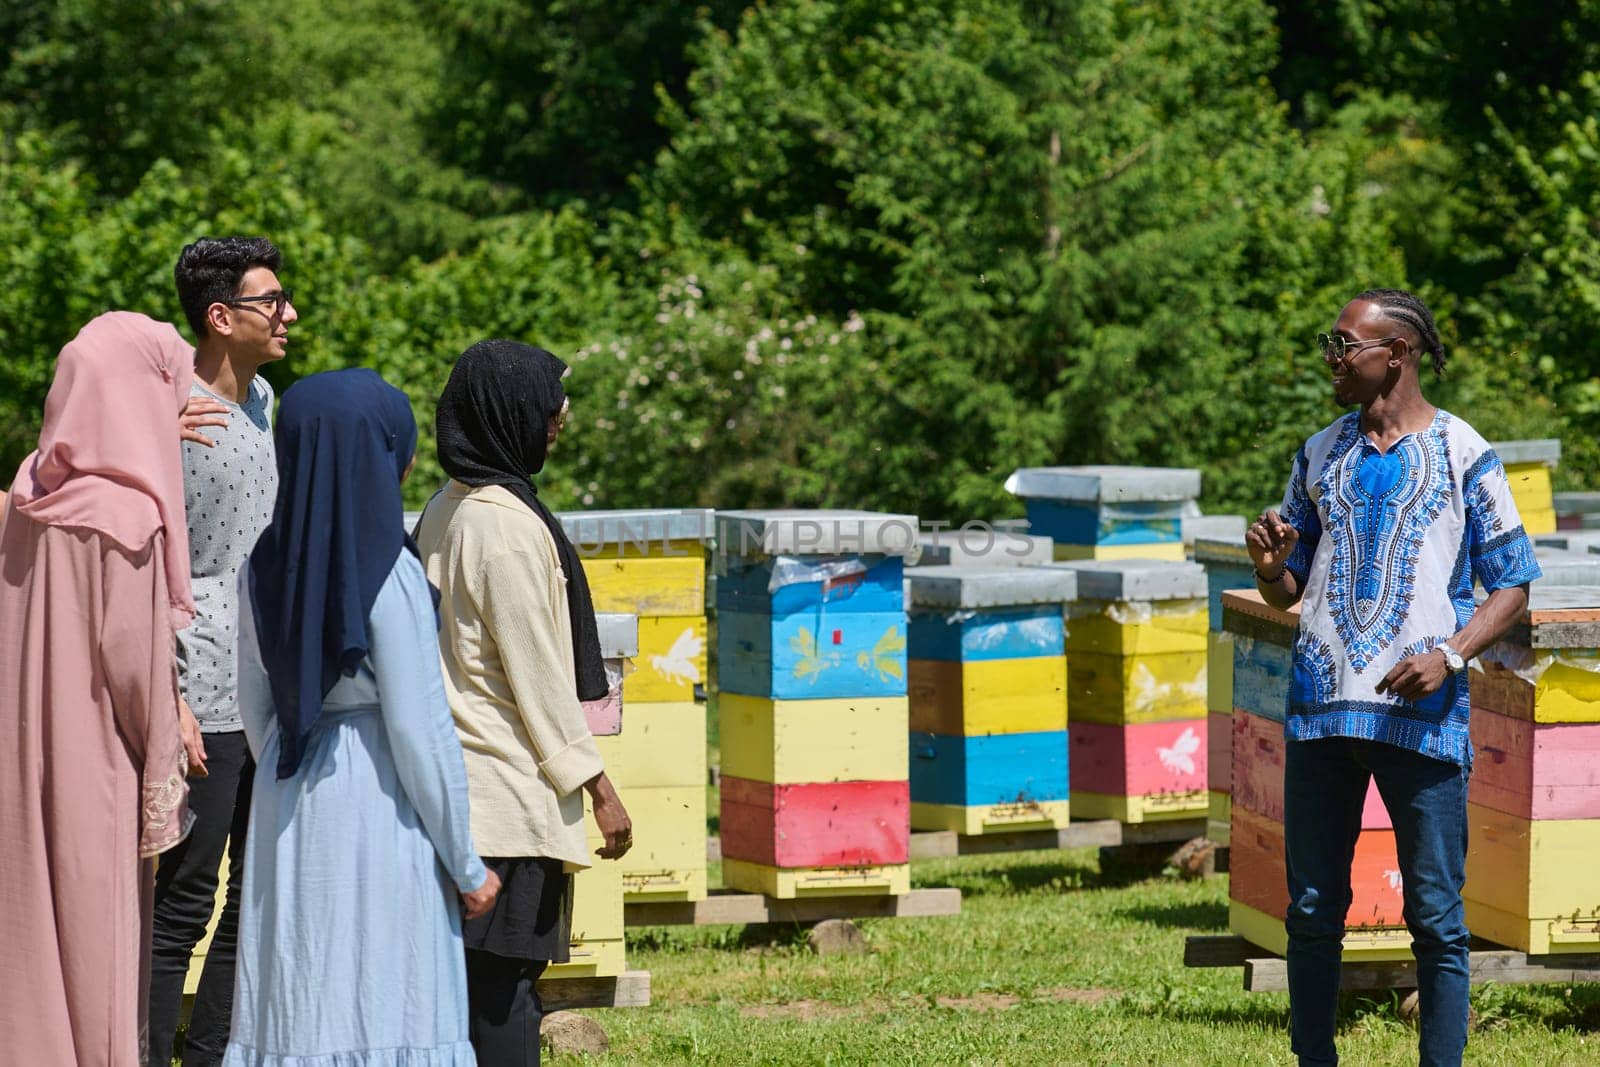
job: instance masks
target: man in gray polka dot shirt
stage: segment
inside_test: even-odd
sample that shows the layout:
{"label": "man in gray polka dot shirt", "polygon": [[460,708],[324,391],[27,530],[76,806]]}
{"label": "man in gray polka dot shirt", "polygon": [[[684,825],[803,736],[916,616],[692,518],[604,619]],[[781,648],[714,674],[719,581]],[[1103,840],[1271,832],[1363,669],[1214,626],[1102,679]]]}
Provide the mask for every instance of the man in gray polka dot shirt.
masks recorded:
{"label": "man in gray polka dot shirt", "polygon": [[253,771],[236,700],[237,573],[272,515],[277,479],[270,420],[274,391],[257,370],[287,354],[288,329],[299,317],[278,278],[280,251],[266,238],[201,239],[183,249],[175,273],[180,302],[198,341],[190,413],[204,411],[214,417],[189,420],[184,449],[186,499],[196,615],[192,626],[178,635],[180,687],[191,723],[191,748],[198,748],[204,773],[190,781],[195,827],[183,844],[161,856],[157,876],[150,1004],[150,1063],[169,1064],[190,958],[213,914],[220,866],[226,853],[230,870],[225,904],[207,953],[185,1044],[184,1067],[221,1063],[229,1032],[245,836]]}

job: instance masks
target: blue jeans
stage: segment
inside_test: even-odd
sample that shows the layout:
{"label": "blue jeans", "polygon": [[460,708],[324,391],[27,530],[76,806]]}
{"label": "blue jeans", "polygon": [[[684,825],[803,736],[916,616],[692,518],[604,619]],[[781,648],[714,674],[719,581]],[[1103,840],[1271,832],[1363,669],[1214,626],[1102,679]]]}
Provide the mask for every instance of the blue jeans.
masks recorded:
{"label": "blue jeans", "polygon": [[1285,761],[1285,840],[1289,906],[1286,918],[1292,1049],[1303,1065],[1338,1063],[1334,1034],[1341,969],[1341,944],[1351,899],[1350,872],[1369,780],[1374,779],[1393,823],[1403,887],[1403,911],[1417,964],[1420,1017],[1420,1065],[1460,1065],[1467,1039],[1469,979],[1468,942],[1461,891],[1466,876],[1468,767],[1444,762],[1380,742],[1335,738],[1287,743]]}

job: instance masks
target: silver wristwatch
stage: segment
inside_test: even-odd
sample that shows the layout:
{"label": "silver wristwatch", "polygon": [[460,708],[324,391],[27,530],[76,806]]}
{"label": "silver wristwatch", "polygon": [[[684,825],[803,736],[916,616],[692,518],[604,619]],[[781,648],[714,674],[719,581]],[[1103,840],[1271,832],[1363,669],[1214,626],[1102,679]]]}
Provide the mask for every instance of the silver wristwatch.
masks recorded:
{"label": "silver wristwatch", "polygon": [[1453,673],[1458,673],[1464,670],[1466,665],[1462,656],[1448,644],[1442,642],[1434,646],[1435,650],[1444,653],[1449,670]]}

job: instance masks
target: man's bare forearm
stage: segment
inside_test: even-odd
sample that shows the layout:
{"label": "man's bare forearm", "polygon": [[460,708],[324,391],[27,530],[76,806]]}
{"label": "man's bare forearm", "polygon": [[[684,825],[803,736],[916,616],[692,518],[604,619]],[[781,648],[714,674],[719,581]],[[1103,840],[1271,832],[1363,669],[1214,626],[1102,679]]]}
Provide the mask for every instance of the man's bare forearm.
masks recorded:
{"label": "man's bare forearm", "polygon": [[1286,610],[1299,602],[1303,591],[1299,586],[1294,574],[1285,568],[1277,581],[1269,583],[1261,579],[1258,571],[1257,588],[1266,603],[1279,610]]}
{"label": "man's bare forearm", "polygon": [[1471,619],[1449,642],[1452,648],[1465,659],[1470,660],[1500,640],[1504,635],[1526,612],[1529,596],[1529,585],[1523,585],[1494,590],[1477,609]]}

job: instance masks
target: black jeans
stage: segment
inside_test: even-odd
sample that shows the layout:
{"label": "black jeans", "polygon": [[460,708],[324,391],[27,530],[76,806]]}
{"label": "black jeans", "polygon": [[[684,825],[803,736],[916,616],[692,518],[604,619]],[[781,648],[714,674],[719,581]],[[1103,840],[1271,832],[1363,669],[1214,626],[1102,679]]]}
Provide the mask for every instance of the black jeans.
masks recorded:
{"label": "black jeans", "polygon": [[230,869],[225,904],[208,949],[189,1024],[183,1059],[184,1067],[208,1067],[222,1062],[230,1032],[239,913],[244,867],[244,849],[254,768],[243,731],[205,734],[208,777],[190,780],[190,808],[197,820],[186,840],[160,857],[156,879],[152,940],[149,1034],[151,1064],[168,1067],[183,1000],[183,988],[193,952],[212,917],[221,861],[226,851]]}
{"label": "black jeans", "polygon": [[537,983],[548,962],[503,957],[485,950],[466,949],[469,1010],[469,1037],[480,1067],[537,1067],[540,1061],[540,1028],[542,1020],[542,1005],[537,992]]}

